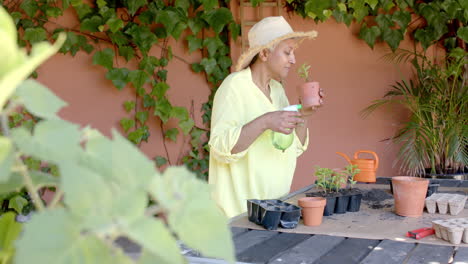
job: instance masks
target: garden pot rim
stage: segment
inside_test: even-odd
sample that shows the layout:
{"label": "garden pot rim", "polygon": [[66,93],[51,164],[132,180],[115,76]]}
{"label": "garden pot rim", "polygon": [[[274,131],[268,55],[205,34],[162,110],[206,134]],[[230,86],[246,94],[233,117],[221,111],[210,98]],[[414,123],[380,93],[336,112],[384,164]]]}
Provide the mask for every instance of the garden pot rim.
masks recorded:
{"label": "garden pot rim", "polygon": [[392,182],[397,181],[414,182],[429,182],[429,180],[424,178],[422,178],[415,176],[396,176],[392,177]]}
{"label": "garden pot rim", "polygon": [[322,197],[302,197],[304,198],[300,198],[298,201],[299,206],[304,207],[321,207],[326,205],[326,199]]}

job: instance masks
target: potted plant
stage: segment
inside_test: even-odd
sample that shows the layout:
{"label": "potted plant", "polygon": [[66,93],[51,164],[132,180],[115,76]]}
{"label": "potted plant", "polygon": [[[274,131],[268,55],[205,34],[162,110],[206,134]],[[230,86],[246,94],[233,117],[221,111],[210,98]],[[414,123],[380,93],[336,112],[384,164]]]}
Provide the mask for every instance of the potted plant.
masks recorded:
{"label": "potted plant", "polygon": [[298,93],[301,99],[300,102],[302,105],[302,112],[306,112],[311,109],[320,105],[319,83],[314,81],[310,77],[310,70],[311,66],[307,63],[303,63],[298,69],[297,72],[300,78],[304,79],[304,83],[298,86]]}
{"label": "potted plant", "polygon": [[396,104],[408,110],[409,118],[401,124],[401,128],[389,139],[400,147],[396,161],[400,163],[400,170],[413,176],[440,177],[444,175],[466,174],[468,160],[467,139],[468,131],[468,97],[466,64],[468,64],[468,53],[460,48],[457,48],[441,59],[435,61],[425,55],[417,52],[400,49],[386,57],[399,62],[410,61],[415,71],[414,80],[403,80],[398,82],[380,99],[373,101],[371,105],[362,111],[364,118],[376,109],[389,104]]}
{"label": "potted plant", "polygon": [[357,165],[352,165],[350,164],[345,167],[345,169],[343,173],[347,176],[347,187],[345,190],[350,196],[348,205],[347,210],[349,212],[356,212],[360,210],[360,206],[362,198],[362,193],[359,189],[355,188],[353,188],[357,182],[354,178],[354,176],[360,172],[360,170]]}
{"label": "potted plant", "polygon": [[318,192],[307,193],[306,196],[311,197],[323,197],[326,199],[326,203],[325,208],[323,214],[324,216],[328,216],[333,214],[335,210],[336,198],[339,194],[335,185],[336,175],[334,170],[327,168],[323,168],[316,166],[315,176],[317,177],[315,184],[319,190]]}

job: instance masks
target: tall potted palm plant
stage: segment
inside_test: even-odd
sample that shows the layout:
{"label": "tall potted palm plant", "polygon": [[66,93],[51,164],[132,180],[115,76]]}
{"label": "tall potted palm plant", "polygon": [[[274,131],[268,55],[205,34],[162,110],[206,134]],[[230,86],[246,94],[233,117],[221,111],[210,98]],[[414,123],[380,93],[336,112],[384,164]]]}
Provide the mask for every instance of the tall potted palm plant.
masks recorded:
{"label": "tall potted palm plant", "polygon": [[466,172],[468,162],[468,110],[468,94],[466,72],[468,61],[467,51],[457,48],[443,58],[441,63],[436,63],[433,59],[415,51],[400,50],[385,57],[397,62],[410,61],[415,71],[414,80],[402,80],[391,86],[391,90],[386,93],[383,98],[373,101],[371,105],[363,110],[362,114],[366,116],[381,106],[389,104],[398,104],[405,108],[409,111],[409,119],[401,124],[402,126],[391,139],[395,143],[400,146],[396,161],[400,161],[400,170],[414,176],[420,176],[429,174],[436,175],[443,175]]}

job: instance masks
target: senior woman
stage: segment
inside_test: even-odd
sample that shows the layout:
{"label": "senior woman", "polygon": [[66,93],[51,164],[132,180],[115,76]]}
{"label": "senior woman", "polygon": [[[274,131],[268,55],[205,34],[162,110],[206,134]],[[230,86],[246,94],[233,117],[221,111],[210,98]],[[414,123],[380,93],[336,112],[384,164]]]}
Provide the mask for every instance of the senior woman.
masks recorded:
{"label": "senior woman", "polygon": [[[248,35],[250,48],[237,60],[236,71],[225,79],[215,94],[211,120],[209,183],[214,187],[213,198],[229,218],[247,211],[246,199],[270,199],[277,198],[289,192],[296,165],[296,159],[307,149],[308,139],[307,119],[298,112],[280,110],[289,105],[281,80],[286,77],[296,61],[294,51],[299,42],[307,38],[316,38],[316,31],[304,32],[294,32],[284,18],[280,16],[264,18],[252,27]],[[294,143],[283,152],[272,145],[272,132],[287,134],[294,133]]]}

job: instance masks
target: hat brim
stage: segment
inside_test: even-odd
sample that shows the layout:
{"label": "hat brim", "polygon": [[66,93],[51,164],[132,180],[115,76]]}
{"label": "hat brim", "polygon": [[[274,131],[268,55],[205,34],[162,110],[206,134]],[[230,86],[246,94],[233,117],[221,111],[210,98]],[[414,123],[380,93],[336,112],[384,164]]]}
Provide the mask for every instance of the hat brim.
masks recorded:
{"label": "hat brim", "polygon": [[273,40],[268,43],[268,44],[260,46],[251,47],[241,55],[237,61],[235,68],[235,71],[239,71],[243,69],[249,65],[255,55],[257,55],[261,50],[269,48],[284,40],[294,38],[298,38],[298,44],[300,44],[303,40],[308,39],[314,39],[319,34],[315,31],[309,31],[307,32],[293,32],[280,37]]}

